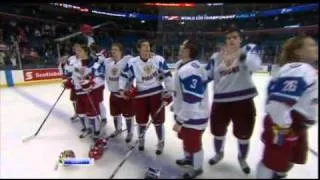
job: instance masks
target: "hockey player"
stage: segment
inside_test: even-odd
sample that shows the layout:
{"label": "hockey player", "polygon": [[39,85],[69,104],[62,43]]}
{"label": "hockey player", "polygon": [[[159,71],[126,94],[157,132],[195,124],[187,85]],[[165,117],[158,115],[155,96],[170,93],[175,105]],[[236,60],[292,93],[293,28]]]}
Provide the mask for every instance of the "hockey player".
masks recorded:
{"label": "hockey player", "polygon": [[[149,115],[152,115],[153,121],[158,139],[158,143],[157,147],[156,154],[161,154],[164,147],[164,129],[163,124],[165,120],[165,111],[166,110],[162,109],[159,114],[153,117],[155,113],[164,101],[168,103],[172,102],[173,81],[172,76],[164,59],[164,58],[158,55],[151,56],[150,47],[150,41],[143,39],[137,42],[137,48],[139,52],[139,56],[133,58],[129,60],[127,65],[121,74],[119,82],[119,89],[121,96],[125,97],[124,93],[128,83],[133,82],[134,78],[136,81],[137,95],[135,98],[135,106],[140,108],[135,113],[136,120],[138,124],[139,146],[139,150],[142,151],[144,150],[144,133],[146,129],[146,125],[148,121]],[[163,80],[165,85],[165,90],[162,84]]]}
{"label": "hockey player", "polygon": [[[101,101],[99,105],[101,121],[100,128],[104,127],[106,125],[107,121],[106,108],[103,101]],[[98,59],[98,63],[102,62],[104,63],[99,66],[104,66],[104,67],[106,71],[106,67],[104,61],[108,58],[107,51],[105,49],[101,49],[100,52],[97,53],[96,56]],[[104,75],[104,82],[106,78]]]}
{"label": "hockey player", "polygon": [[[104,129],[102,129],[106,124],[106,109],[103,103],[104,99],[105,79],[106,68],[104,63],[99,63],[102,62],[98,60],[105,59],[104,55],[100,53],[97,53],[95,57],[91,55],[91,58],[95,58],[95,62],[91,68],[91,70],[93,77],[93,82],[94,82],[90,92],[89,97],[92,101],[98,113],[97,117],[92,117],[92,120],[88,122],[92,123],[92,126],[95,131],[93,135],[93,138],[99,138],[99,136],[104,132],[100,132]],[[101,116],[101,122],[100,120],[99,116],[100,118]]]}
{"label": "hockey player", "polygon": [[209,105],[208,100],[207,85],[208,77],[205,68],[196,58],[198,52],[196,46],[192,41],[188,40],[183,43],[181,53],[181,60],[177,62],[177,69],[174,81],[175,93],[173,106],[176,124],[174,125],[173,130],[177,132],[179,137],[183,142],[184,158],[176,160],[177,165],[192,165],[193,171],[189,173],[185,173],[182,177],[186,179],[193,178],[203,173],[203,162],[204,154],[202,148],[202,135],[208,123],[209,116],[208,105]]}
{"label": "hockey player", "polygon": [[[127,132],[127,136],[125,140],[128,144],[130,142],[133,136],[133,119],[134,115],[133,104],[134,100],[132,98],[122,97],[119,92],[119,80],[120,74],[124,69],[128,61],[128,60],[133,57],[128,55],[123,57],[123,48],[122,44],[118,43],[113,43],[111,47],[111,53],[112,57],[108,58],[105,62],[106,70],[106,80],[110,93],[111,91],[109,102],[110,108],[110,112],[114,119],[114,123],[115,131],[112,135],[112,138],[116,136],[121,132],[122,128],[122,119],[121,115],[123,115],[125,119],[126,123]],[[126,84],[125,91],[129,90],[130,84]]]}
{"label": "hockey player", "polygon": [[[100,94],[93,91],[95,87],[97,87],[100,85],[96,85],[95,74],[96,76],[95,70],[93,70],[96,60],[89,57],[89,49],[86,45],[82,44],[75,47],[75,49],[77,56],[77,61],[73,67],[72,78],[72,82],[74,86],[77,97],[76,108],[77,113],[80,118],[82,126],[82,133],[80,136],[80,138],[87,136],[93,132],[96,137],[99,133],[98,125],[99,105],[98,101],[95,94]],[[89,123],[91,127],[87,127]],[[104,84],[104,82],[101,83]]]}
{"label": "hockey player", "polygon": [[[96,88],[93,89],[99,88],[98,91],[100,93],[94,93],[97,101],[99,102],[99,107],[101,122],[99,127],[100,131],[104,128],[107,122],[106,109],[105,105],[104,104],[104,92],[105,84],[104,86],[105,78],[105,65],[104,61],[108,58],[107,53],[105,49],[100,49],[97,45],[96,43],[92,43],[89,48],[90,54],[90,58],[96,59],[96,62],[93,69],[93,73],[95,74]],[[99,132],[102,133],[104,132]]]}
{"label": "hockey player", "polygon": [[257,52],[257,47],[253,44],[246,45],[242,49],[240,46],[241,41],[240,32],[236,29],[231,29],[226,32],[226,46],[219,52],[213,54],[212,59],[208,64],[207,67],[209,78],[214,80],[214,98],[211,111],[211,133],[213,134],[214,138],[213,142],[216,155],[208,161],[210,165],[214,165],[224,158],[224,150],[225,136],[231,119],[233,123],[233,134],[238,140],[238,160],[243,172],[247,174],[251,172],[246,160],[249,148],[249,141],[253,131],[255,122],[255,117],[256,113],[253,98],[257,95],[257,91],[252,81],[251,76],[252,72],[258,71],[261,64],[261,60]]}
{"label": "hockey player", "polygon": [[[77,62],[77,56],[76,54],[69,57],[65,56],[62,57],[58,68],[60,72],[63,76],[64,82],[63,80],[63,85],[65,88],[70,89],[70,99],[72,102],[75,114],[69,119],[73,122],[77,121],[78,117],[79,118],[76,112],[76,94],[74,88],[71,81],[72,73],[72,69],[73,65]],[[73,49],[80,45],[76,43],[75,44],[73,47]]]}
{"label": "hockey player", "polygon": [[317,43],[311,37],[303,36],[296,36],[288,40],[284,43],[280,57],[281,64],[281,68],[269,82],[268,89],[266,107],[266,116],[264,120],[264,130],[262,136],[262,140],[265,145],[262,159],[257,168],[257,178],[269,179],[285,177],[294,164],[305,164],[308,151],[308,142],[307,129],[318,121],[318,76],[316,70],[311,65],[314,61],[318,60],[318,50]]}

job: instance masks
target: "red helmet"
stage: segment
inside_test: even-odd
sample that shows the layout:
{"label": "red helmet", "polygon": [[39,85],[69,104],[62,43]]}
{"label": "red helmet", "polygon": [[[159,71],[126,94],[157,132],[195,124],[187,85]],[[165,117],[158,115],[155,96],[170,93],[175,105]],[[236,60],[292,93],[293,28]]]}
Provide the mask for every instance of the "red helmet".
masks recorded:
{"label": "red helmet", "polygon": [[89,35],[93,33],[93,30],[92,26],[91,26],[87,24],[82,24],[80,27],[80,31],[84,34]]}
{"label": "red helmet", "polygon": [[99,147],[105,148],[107,145],[107,140],[105,139],[100,139],[96,140],[96,141],[94,146]]}
{"label": "red helmet", "polygon": [[97,160],[101,158],[103,154],[103,148],[95,146],[94,147],[90,149],[89,154],[89,158],[94,158],[92,159]]}

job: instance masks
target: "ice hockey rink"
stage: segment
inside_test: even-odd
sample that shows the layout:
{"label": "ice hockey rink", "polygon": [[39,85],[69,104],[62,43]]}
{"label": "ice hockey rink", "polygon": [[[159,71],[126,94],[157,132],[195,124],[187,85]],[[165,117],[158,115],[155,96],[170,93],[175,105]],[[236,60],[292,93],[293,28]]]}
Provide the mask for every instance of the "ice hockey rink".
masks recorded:
{"label": "ice hockey rink", "polygon": [[[62,90],[61,84],[40,85],[0,89],[0,116],[1,120],[0,125],[0,178],[108,178],[130,148],[125,142],[125,133],[109,141],[109,148],[105,152],[102,158],[92,166],[59,167],[55,172],[54,167],[60,153],[65,150],[73,150],[77,157],[88,157],[89,146],[93,142],[89,139],[79,139],[80,127],[80,122],[72,123],[69,119],[73,114],[72,106],[69,100],[69,90],[65,92],[37,137],[27,143],[22,143],[22,139],[35,133],[59,95]],[[251,175],[245,175],[239,167],[237,159],[237,142],[232,133],[232,125],[229,126],[225,148],[225,157],[220,163],[214,166],[208,165],[208,161],[214,154],[210,130],[208,126],[203,137],[204,161],[204,173],[198,178],[207,178],[211,179],[218,178],[255,178],[257,164],[261,158],[263,145],[260,140],[262,129],[262,120],[264,113],[265,87],[269,80],[269,75],[260,73],[252,75],[260,95],[255,98],[257,113],[255,128],[248,157],[248,162],[251,168]],[[166,110],[165,135],[166,142],[163,154],[156,158],[155,151],[157,140],[154,127],[150,126],[147,132],[146,138],[145,151],[142,152],[135,150],[119,171],[114,178],[143,178],[148,167],[159,168],[161,173],[160,178],[174,178],[188,169],[177,166],[175,160],[183,156],[182,143],[173,130],[173,115],[168,106]],[[318,178],[318,157],[309,151],[307,163],[303,165],[296,165],[289,174],[287,178],[298,178],[302,179],[313,178]],[[309,130],[310,147],[318,152],[318,123]],[[106,129],[108,135],[114,131],[113,121],[109,115],[108,99],[109,93],[105,90],[105,104],[107,108],[108,122]],[[213,88],[211,83],[209,89]],[[136,139],[136,128],[134,139]],[[212,90],[210,96],[212,100]]]}

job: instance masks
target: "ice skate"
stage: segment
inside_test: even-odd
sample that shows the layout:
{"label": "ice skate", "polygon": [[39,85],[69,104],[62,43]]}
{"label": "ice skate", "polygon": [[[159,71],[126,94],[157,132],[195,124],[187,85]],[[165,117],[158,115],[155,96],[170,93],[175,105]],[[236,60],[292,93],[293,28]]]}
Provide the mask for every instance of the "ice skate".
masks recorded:
{"label": "ice skate", "polygon": [[216,164],[222,160],[224,156],[224,153],[222,152],[218,154],[217,154],[212,158],[209,160],[209,164],[211,165],[215,165]]}
{"label": "ice skate", "polygon": [[183,174],[183,179],[193,179],[202,174],[203,172],[203,170],[201,169],[197,169],[199,170],[194,170],[191,172],[190,172]]}
{"label": "ice skate", "polygon": [[238,161],[240,166],[242,170],[245,174],[249,174],[250,172],[250,168],[246,161],[247,160],[241,159],[243,158],[238,157]]}
{"label": "ice skate", "polygon": [[125,142],[127,143],[131,142],[133,135],[133,133],[128,133],[126,137]]}
{"label": "ice skate", "polygon": [[86,137],[90,135],[92,133],[90,128],[83,128],[82,130],[81,128],[81,133],[79,137],[80,139],[81,137],[81,139]]}
{"label": "ice skate", "polygon": [[162,152],[164,148],[164,140],[160,141],[157,145],[157,147],[156,154],[158,155],[162,154]]}

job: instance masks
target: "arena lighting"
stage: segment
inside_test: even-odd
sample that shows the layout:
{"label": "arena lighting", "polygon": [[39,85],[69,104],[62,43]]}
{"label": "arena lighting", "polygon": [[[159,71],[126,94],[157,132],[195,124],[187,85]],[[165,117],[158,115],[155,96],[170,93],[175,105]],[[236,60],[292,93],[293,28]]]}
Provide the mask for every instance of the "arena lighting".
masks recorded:
{"label": "arena lighting", "polygon": [[295,28],[300,27],[300,24],[295,24],[297,25],[289,25],[283,27],[285,28]]}
{"label": "arena lighting", "polygon": [[207,3],[207,6],[221,6],[225,3]]}
{"label": "arena lighting", "polygon": [[[137,13],[111,12],[99,11],[94,9],[82,8],[81,7],[63,3],[50,3],[50,5],[59,6],[64,8],[73,9],[79,10],[79,11],[88,13],[89,12],[96,14],[101,14],[109,16],[125,17],[132,18],[140,20],[154,20],[173,21],[177,21],[181,20],[184,21],[188,20],[191,21],[200,20],[198,21],[207,20],[212,20],[235,19],[244,19],[260,17],[276,16],[276,15],[292,13],[303,12],[319,9],[318,8],[319,5],[315,3],[313,4],[300,5],[298,6],[278,9],[274,9],[260,12],[256,13],[243,13],[227,15],[211,16],[204,14],[205,15],[187,16],[166,16],[148,15]],[[196,3],[188,3],[194,5]],[[148,3],[151,4],[155,4],[153,3]],[[166,4],[167,3],[162,3],[162,4]]]}
{"label": "arena lighting", "polygon": [[196,6],[195,3],[144,3],[144,5],[154,6],[169,7],[194,7]]}

